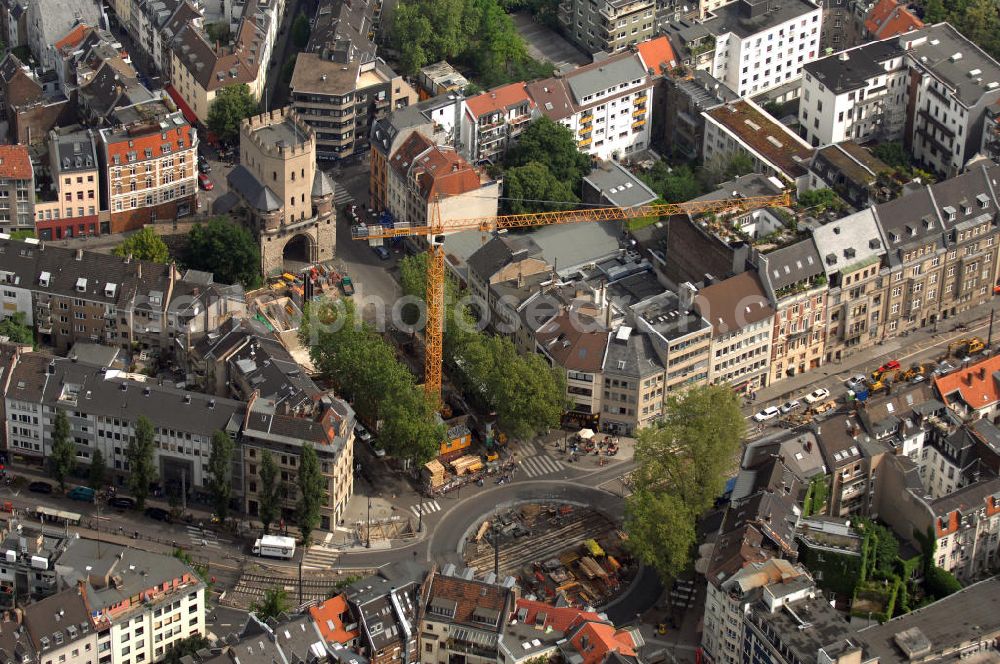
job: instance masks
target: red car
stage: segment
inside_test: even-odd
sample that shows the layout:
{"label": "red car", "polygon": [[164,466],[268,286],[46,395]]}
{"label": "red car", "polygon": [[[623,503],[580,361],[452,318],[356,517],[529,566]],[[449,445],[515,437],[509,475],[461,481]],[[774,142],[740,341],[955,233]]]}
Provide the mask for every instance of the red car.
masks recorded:
{"label": "red car", "polygon": [[878,372],[885,372],[901,368],[900,367],[900,363],[895,360],[891,360],[879,368]]}
{"label": "red car", "polygon": [[214,189],[214,185],[207,175],[203,173],[199,173],[198,178],[200,186],[203,190],[210,191]]}

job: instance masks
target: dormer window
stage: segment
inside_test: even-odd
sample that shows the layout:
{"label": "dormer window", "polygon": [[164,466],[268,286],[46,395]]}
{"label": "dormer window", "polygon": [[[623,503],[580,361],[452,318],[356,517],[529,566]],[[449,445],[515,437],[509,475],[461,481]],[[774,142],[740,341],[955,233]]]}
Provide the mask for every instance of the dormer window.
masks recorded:
{"label": "dormer window", "polygon": [[77,279],[76,283],[75,288],[77,292],[86,292],[88,280],[82,277]]}
{"label": "dormer window", "polygon": [[43,271],[40,275],[39,280],[39,285],[46,288],[50,286],[51,280],[51,273]]}
{"label": "dormer window", "polygon": [[989,197],[985,194],[979,194],[976,198],[979,204],[981,209],[985,209],[989,207]]}

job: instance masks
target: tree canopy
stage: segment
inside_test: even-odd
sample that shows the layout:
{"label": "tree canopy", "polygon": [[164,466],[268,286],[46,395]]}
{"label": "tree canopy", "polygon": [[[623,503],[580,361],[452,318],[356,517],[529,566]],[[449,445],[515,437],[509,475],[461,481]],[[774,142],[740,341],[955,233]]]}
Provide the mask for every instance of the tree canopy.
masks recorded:
{"label": "tree canopy", "polygon": [[704,191],[696,173],[686,164],[670,167],[662,160],[658,160],[649,171],[641,175],[642,179],[667,203],[677,203],[687,201],[702,195]]}
{"label": "tree canopy", "polygon": [[547,166],[552,175],[559,180],[573,184],[576,191],[583,176],[590,172],[590,156],[579,151],[575,138],[571,130],[543,115],[528,125],[519,137],[517,144],[507,152],[504,162],[507,168],[523,166],[534,161]]}
{"label": "tree canopy", "polygon": [[828,188],[824,187],[805,191],[801,191],[798,195],[798,201],[800,205],[806,208],[814,209],[816,213],[821,213],[827,210],[838,211],[843,210],[846,206],[844,202],[836,192]]}
{"label": "tree canopy", "polygon": [[564,209],[571,209],[580,200],[573,191],[571,183],[557,178],[546,165],[533,160],[525,165],[508,169],[504,174],[506,209],[513,214]]}
{"label": "tree canopy", "polygon": [[154,463],[154,446],[155,428],[150,420],[144,416],[139,416],[136,422],[133,435],[126,449],[126,457],[128,464],[128,487],[136,501],[139,509],[143,509],[150,490],[150,484],[156,480],[157,472]]}
{"label": "tree canopy", "polygon": [[0,322],[0,336],[7,336],[11,342],[27,345],[33,344],[34,340],[34,334],[32,328],[27,324],[24,312],[16,312],[11,315],[4,317]]}
{"label": "tree canopy", "polygon": [[238,141],[241,121],[257,113],[258,105],[253,98],[249,87],[245,84],[231,85],[218,90],[209,110],[207,122],[208,128],[221,140],[228,143],[232,143]]}
{"label": "tree canopy", "polygon": [[124,240],[113,249],[114,256],[126,257],[130,255],[137,260],[145,260],[160,263],[169,263],[169,250],[162,238],[151,227],[145,227],[131,235]]}
{"label": "tree canopy", "polygon": [[210,482],[210,487],[215,508],[215,514],[222,520],[227,519],[232,490],[231,471],[235,444],[226,432],[217,429],[212,436],[209,462]]}
{"label": "tree canopy", "polygon": [[320,463],[314,447],[307,443],[303,445],[299,461],[297,481],[299,493],[299,499],[297,507],[297,524],[301,533],[303,547],[309,547],[312,531],[320,525],[320,511],[327,498],[327,483],[321,471]]}
{"label": "tree canopy", "polygon": [[295,47],[300,50],[305,49],[309,40],[311,29],[310,23],[308,18],[303,12],[296,16],[291,28],[291,34]]}
{"label": "tree canopy", "polygon": [[272,618],[277,619],[289,611],[292,607],[287,592],[282,588],[277,585],[264,591],[264,596],[260,602],[253,602],[250,607],[250,611],[256,615],[262,622]]}
{"label": "tree canopy", "polygon": [[260,472],[260,490],[258,494],[258,515],[263,525],[265,535],[269,532],[270,525],[277,519],[280,513],[282,489],[279,477],[279,471],[272,455],[268,450],[264,450],[262,454]]}
{"label": "tree canopy", "polygon": [[66,412],[60,409],[56,413],[54,420],[51,450],[49,456],[49,465],[52,476],[58,482],[61,491],[65,491],[65,480],[74,470],[76,463],[76,452],[74,443],[71,437],[70,425]]}
{"label": "tree canopy", "polygon": [[996,0],[923,0],[924,18],[925,23],[930,24],[947,21],[962,34],[995,58],[1000,58],[1000,17]]}
{"label": "tree canopy", "polygon": [[91,458],[91,462],[88,472],[88,486],[96,491],[100,489],[105,484],[107,469],[103,454],[99,448],[95,448]]}
{"label": "tree canopy", "polygon": [[378,433],[381,446],[388,454],[421,463],[435,457],[445,433],[443,426],[436,423],[432,406],[418,387],[411,372],[397,360],[394,349],[368,325],[361,322],[350,301],[340,300],[336,305],[329,302],[307,306],[299,336],[310,349],[310,356],[318,370],[335,385],[341,395],[352,403],[360,419],[367,423],[382,423]]}
{"label": "tree canopy", "polygon": [[745,430],[745,422],[734,394],[728,385],[706,385],[693,387],[670,396],[666,401],[663,419],[659,426],[642,430],[639,434],[635,451],[635,492],[627,502],[626,525],[633,550],[644,562],[654,566],[664,577],[671,577],[686,566],[694,539],[694,522],[723,492],[727,471],[734,466]]}
{"label": "tree canopy", "polygon": [[420,68],[440,60],[446,60],[470,73],[482,87],[488,88],[511,81],[545,77],[552,74],[552,68],[534,60],[529,56],[524,42],[516,30],[512,20],[496,0],[403,0],[396,6],[392,21],[392,43],[400,50],[400,65],[404,74],[415,76]]}
{"label": "tree canopy", "polygon": [[183,262],[186,267],[213,273],[216,280],[222,283],[239,283],[248,289],[257,288],[261,282],[261,262],[259,245],[249,230],[241,225],[222,217],[211,218],[206,224],[196,224],[188,233],[186,246],[182,255]]}

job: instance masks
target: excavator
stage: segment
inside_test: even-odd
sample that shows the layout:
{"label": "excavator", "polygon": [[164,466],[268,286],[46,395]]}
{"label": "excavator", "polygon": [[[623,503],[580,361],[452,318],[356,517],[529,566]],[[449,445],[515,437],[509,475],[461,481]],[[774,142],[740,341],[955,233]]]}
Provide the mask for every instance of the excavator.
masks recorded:
{"label": "excavator", "polygon": [[948,345],[948,354],[958,356],[967,356],[982,351],[985,347],[985,342],[981,339],[977,337],[972,337],[958,340]]}

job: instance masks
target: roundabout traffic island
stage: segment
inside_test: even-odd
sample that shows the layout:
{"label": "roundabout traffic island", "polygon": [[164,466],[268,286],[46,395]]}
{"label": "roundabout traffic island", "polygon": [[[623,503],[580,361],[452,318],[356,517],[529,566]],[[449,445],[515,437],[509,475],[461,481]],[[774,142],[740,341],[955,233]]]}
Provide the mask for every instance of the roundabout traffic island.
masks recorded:
{"label": "roundabout traffic island", "polygon": [[606,515],[590,507],[552,501],[533,501],[507,507],[481,520],[464,544],[462,555],[466,566],[482,577],[498,568],[499,578],[514,577],[524,593],[545,601],[554,601],[560,597],[578,607],[600,607],[613,602],[629,589],[639,567],[625,547],[626,535]]}

